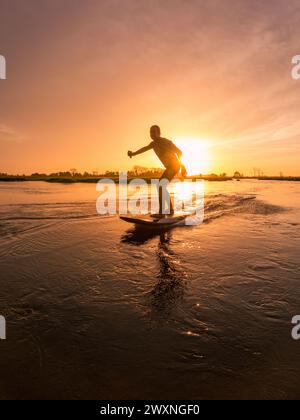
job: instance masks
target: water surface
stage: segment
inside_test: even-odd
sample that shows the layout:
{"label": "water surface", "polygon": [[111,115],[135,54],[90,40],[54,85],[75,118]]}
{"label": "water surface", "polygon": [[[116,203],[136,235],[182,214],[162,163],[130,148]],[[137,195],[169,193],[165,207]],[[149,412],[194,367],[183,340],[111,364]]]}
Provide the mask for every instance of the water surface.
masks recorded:
{"label": "water surface", "polygon": [[35,182],[15,183],[0,183],[0,314],[7,317],[7,341],[0,341],[0,398],[93,398],[97,399],[202,398],[298,398],[300,382],[299,342],[291,340],[291,318],[300,312],[299,270],[300,222],[300,184],[290,182],[252,181],[205,182],[205,223],[199,226],[177,228],[167,232],[140,230],[119,220],[117,216],[99,217],[95,205],[98,194],[94,184],[61,185]]}

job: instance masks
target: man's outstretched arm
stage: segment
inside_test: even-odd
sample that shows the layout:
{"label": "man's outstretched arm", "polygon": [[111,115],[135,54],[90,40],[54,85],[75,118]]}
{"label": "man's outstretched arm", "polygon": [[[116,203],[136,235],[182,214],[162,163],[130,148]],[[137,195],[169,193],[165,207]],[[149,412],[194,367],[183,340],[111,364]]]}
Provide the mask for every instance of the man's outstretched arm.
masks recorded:
{"label": "man's outstretched arm", "polygon": [[135,152],[129,151],[128,152],[128,156],[131,158],[135,156],[146,152],[152,149],[153,149],[153,143],[151,143],[147,146],[142,148]]}

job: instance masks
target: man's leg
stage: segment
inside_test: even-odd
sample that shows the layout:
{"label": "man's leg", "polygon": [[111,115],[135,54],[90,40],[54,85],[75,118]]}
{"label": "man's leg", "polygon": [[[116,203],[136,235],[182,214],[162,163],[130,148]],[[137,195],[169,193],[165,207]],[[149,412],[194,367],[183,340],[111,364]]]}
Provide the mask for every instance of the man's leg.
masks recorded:
{"label": "man's leg", "polygon": [[[167,168],[160,179],[160,181],[166,179],[170,182],[172,181],[172,180],[178,172],[177,168],[169,167],[171,168]],[[159,185],[159,214],[163,215],[164,213],[165,215],[164,210],[163,193],[163,187]],[[167,198],[166,201],[168,201],[170,207],[170,211],[169,213],[170,215],[174,215],[174,210],[171,198],[167,188],[166,189],[166,194]]]}

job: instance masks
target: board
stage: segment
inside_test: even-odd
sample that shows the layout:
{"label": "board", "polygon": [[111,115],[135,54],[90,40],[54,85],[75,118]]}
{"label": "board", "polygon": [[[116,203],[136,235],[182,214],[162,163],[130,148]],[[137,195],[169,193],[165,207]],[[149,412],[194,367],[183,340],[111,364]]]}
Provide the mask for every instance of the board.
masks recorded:
{"label": "board", "polygon": [[144,226],[156,228],[166,228],[174,226],[184,221],[188,216],[189,215],[179,215],[181,216],[176,216],[168,217],[160,219],[154,219],[149,216],[138,216],[134,217],[124,216],[120,216],[120,219],[126,222],[137,225],[138,226]]}

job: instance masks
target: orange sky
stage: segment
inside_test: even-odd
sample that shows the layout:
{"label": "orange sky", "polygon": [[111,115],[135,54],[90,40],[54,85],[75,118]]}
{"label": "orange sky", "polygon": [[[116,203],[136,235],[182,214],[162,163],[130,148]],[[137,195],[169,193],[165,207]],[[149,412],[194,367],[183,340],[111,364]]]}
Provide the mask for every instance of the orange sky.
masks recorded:
{"label": "orange sky", "polygon": [[158,159],[150,152],[131,161],[126,156],[127,150],[140,148],[149,142],[148,129],[151,124],[160,124],[164,136],[189,145],[198,144],[189,156],[194,156],[193,167],[199,158],[199,171],[232,173],[235,169],[250,175],[253,167],[261,168],[266,174],[277,175],[281,170],[284,174],[299,175],[300,125],[300,82],[291,78],[291,58],[300,52],[300,3],[295,0],[250,1],[242,0],[84,0],[1,0],[0,31],[0,53],[7,59],[7,80],[0,80],[0,172],[18,173],[47,172],[71,169],[95,171],[127,169],[135,165],[160,166]]}

